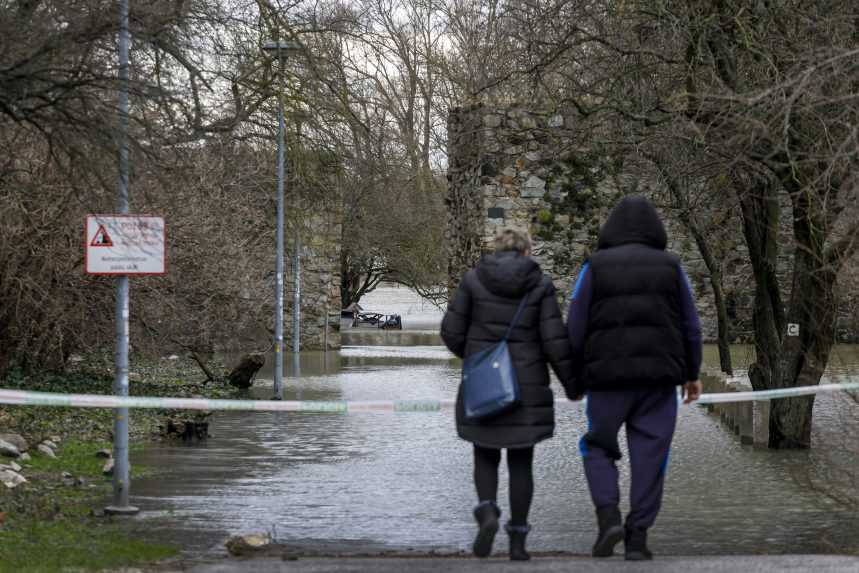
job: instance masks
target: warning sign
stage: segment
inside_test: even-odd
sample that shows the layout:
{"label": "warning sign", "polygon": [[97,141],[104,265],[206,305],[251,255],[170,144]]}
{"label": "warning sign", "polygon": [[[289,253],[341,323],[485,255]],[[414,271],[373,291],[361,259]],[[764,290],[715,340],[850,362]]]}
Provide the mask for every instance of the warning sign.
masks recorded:
{"label": "warning sign", "polygon": [[150,275],[164,274],[166,270],[165,241],[165,226],[164,219],[160,217],[129,215],[89,215],[86,220],[85,253],[85,266],[87,274],[106,275]]}
{"label": "warning sign", "polygon": [[90,246],[97,247],[110,247],[114,245],[111,239],[103,225],[99,225],[99,227],[93,239],[90,244]]}

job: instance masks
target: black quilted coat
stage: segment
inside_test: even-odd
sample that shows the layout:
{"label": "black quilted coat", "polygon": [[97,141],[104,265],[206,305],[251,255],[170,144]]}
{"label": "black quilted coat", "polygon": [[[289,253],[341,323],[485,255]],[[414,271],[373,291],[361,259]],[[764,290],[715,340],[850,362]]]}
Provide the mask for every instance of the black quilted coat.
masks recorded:
{"label": "black quilted coat", "polygon": [[484,447],[495,448],[525,448],[552,436],[554,429],[554,407],[547,362],[551,364],[570,398],[576,394],[571,351],[553,284],[532,258],[510,251],[485,256],[475,268],[466,273],[443,319],[441,335],[448,348],[457,356],[463,358],[497,343],[502,339],[523,296],[528,296],[526,307],[507,341],[520,387],[522,402],[518,408],[481,422],[470,422],[464,419],[461,385],[457,396],[456,419],[458,434],[463,439]]}
{"label": "black quilted coat", "polygon": [[684,280],[679,257],[666,251],[667,235],[659,215],[651,203],[643,197],[630,196],[624,198],[613,210],[600,233],[598,251],[590,257],[592,290],[583,363],[582,379],[588,390],[619,390],[678,385],[697,378],[689,368],[694,368],[695,360],[688,356],[684,337],[681,295]]}

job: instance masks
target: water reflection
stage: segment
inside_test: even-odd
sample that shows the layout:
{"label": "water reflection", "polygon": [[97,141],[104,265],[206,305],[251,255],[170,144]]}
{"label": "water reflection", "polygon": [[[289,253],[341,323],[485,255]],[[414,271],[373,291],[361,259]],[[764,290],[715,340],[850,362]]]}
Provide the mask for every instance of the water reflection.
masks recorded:
{"label": "water reflection", "polygon": [[[213,438],[203,445],[153,444],[134,459],[159,468],[160,474],[133,484],[133,502],[147,511],[141,518],[163,517],[162,532],[174,539],[181,538],[195,552],[215,551],[227,534],[269,529],[282,541],[330,550],[423,549],[466,550],[473,532],[470,446],[456,438],[451,413],[351,414],[221,412],[212,423]],[[859,518],[829,496],[803,484],[802,477],[823,472],[824,479],[849,479],[857,459],[855,406],[841,397],[829,396],[818,399],[814,438],[816,449],[809,452],[769,452],[745,447],[700,407],[682,407],[669,473],[664,508],[653,534],[653,544],[663,553],[686,554],[793,552],[798,553],[859,551]],[[300,364],[289,363],[285,399],[342,400],[452,398],[459,378],[458,363],[441,347],[354,347],[338,352],[302,354]],[[589,551],[594,521],[576,443],[585,426],[583,409],[559,408],[557,437],[536,448],[536,492],[532,516],[534,532],[529,540],[535,550]],[[264,384],[250,391],[254,397],[269,398],[272,390]],[[626,489],[628,477],[625,467],[622,474]]]}

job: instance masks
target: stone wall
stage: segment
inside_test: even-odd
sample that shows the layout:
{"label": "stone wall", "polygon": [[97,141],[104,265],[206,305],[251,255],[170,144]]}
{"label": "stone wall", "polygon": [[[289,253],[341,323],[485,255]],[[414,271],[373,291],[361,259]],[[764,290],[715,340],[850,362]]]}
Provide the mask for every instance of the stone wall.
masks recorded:
{"label": "stone wall", "polygon": [[575,114],[530,112],[522,109],[491,110],[477,105],[452,111],[449,117],[448,135],[449,139],[448,192],[449,217],[447,241],[449,252],[449,285],[452,289],[466,270],[472,267],[500,228],[511,227],[530,231],[535,239],[534,256],[555,279],[559,292],[568,293],[570,279],[587,252],[594,245],[602,215],[618,193],[605,174],[605,167],[582,146],[576,144]]}
{"label": "stone wall", "polygon": [[[716,311],[707,270],[695,244],[671,209],[663,208],[655,184],[631,175],[599,152],[598,145],[579,129],[575,110],[537,111],[515,106],[492,108],[478,104],[452,110],[448,120],[448,207],[449,289],[453,290],[464,272],[475,264],[500,228],[511,227],[529,231],[534,241],[534,256],[554,279],[562,303],[566,303],[575,276],[588,253],[595,248],[600,227],[610,209],[622,195],[635,192],[650,195],[661,211],[669,236],[669,249],[681,257],[697,298],[705,339],[715,341],[717,330]],[[724,267],[724,284],[733,340],[750,340],[754,285],[737,209],[722,209],[708,216],[708,234]],[[844,305],[839,336],[843,340],[857,339],[855,306]],[[789,271],[791,253],[783,249],[778,271],[785,276]],[[789,245],[789,218],[783,217],[785,245]]]}
{"label": "stone wall", "polygon": [[[337,349],[341,346],[340,331],[340,257],[342,240],[343,200],[335,177],[327,178],[323,176],[297,190],[298,184],[290,181],[287,199],[287,211],[290,215],[285,232],[284,339],[285,346],[291,349],[292,337],[292,320],[294,304],[294,275],[293,252],[295,241],[295,224],[300,229],[301,311],[300,345],[302,350],[322,350],[327,342],[328,349]],[[332,169],[323,165],[312,165],[317,173],[330,173]]]}

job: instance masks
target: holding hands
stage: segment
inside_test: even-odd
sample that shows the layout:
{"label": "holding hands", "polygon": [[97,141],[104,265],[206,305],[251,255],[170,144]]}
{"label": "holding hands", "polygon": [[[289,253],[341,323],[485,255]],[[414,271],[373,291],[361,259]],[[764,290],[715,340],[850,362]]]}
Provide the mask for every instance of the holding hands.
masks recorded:
{"label": "holding hands", "polygon": [[682,396],[684,399],[684,404],[689,404],[699,399],[702,393],[702,384],[700,380],[696,380],[694,381],[690,381],[682,386]]}

